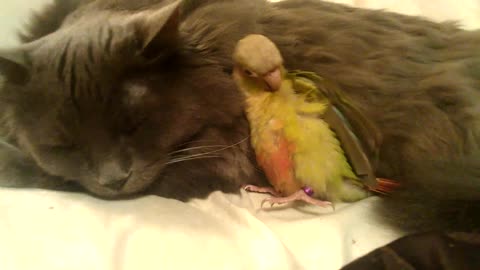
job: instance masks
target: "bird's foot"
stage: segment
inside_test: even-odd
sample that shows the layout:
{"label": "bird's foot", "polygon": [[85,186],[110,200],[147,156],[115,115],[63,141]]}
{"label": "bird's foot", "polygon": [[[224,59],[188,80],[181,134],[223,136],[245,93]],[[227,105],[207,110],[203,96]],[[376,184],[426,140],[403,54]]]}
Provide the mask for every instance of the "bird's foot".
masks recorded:
{"label": "bird's foot", "polygon": [[333,207],[332,203],[328,201],[325,201],[313,198],[306,193],[303,189],[301,189],[291,195],[284,197],[279,197],[281,196],[267,198],[262,201],[261,206],[263,209],[263,204],[267,202],[271,204],[272,207],[275,204],[283,204],[296,201],[303,201],[306,203],[322,207],[332,206]]}
{"label": "bird's foot", "polygon": [[261,187],[253,185],[247,185],[243,187],[244,189],[245,190],[249,192],[263,193],[267,193],[272,195],[276,197],[280,197],[281,195],[272,187]]}

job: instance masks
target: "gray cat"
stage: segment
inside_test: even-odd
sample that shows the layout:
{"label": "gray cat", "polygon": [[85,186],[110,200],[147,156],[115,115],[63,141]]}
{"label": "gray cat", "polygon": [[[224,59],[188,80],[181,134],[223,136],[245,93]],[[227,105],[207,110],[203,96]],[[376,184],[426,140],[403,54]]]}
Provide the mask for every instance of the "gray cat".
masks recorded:
{"label": "gray cat", "polygon": [[163,1],[159,0],[130,1],[126,0],[58,0],[34,17],[28,30],[22,34],[23,46],[0,51],[0,69],[7,78],[0,95],[1,134],[5,141],[0,147],[0,175],[4,186],[19,186],[70,189],[77,184],[95,195],[106,198],[119,198],[148,193],[185,200],[206,195],[215,189],[234,193],[244,183],[265,184],[265,179],[256,166],[248,140],[248,124],[243,113],[242,101],[231,79],[231,52],[236,41],[250,33],[262,33],[278,44],[289,68],[311,70],[336,81],[354,101],[356,106],[379,127],[383,137],[377,175],[403,181],[404,191],[382,205],[401,222],[414,221],[414,226],[470,229],[478,224],[464,211],[477,211],[474,201],[480,199],[479,161],[477,157],[480,130],[480,31],[463,31],[452,23],[435,23],[419,18],[378,11],[360,9],[314,0],[291,0],[275,3],[258,0]]}

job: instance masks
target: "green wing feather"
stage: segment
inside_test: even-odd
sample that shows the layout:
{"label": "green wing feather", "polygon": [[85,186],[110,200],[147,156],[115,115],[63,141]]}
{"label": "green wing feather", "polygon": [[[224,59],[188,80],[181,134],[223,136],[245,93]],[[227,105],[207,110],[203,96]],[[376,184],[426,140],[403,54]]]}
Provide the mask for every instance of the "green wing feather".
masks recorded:
{"label": "green wing feather", "polygon": [[[379,150],[382,139],[381,134],[377,126],[364,115],[353,103],[350,99],[340,88],[337,84],[313,72],[298,70],[294,70],[287,73],[287,78],[293,81],[295,91],[299,94],[306,95],[307,99],[313,101],[321,99],[328,99],[333,107],[325,116],[325,121],[335,130],[342,144],[346,149],[344,150],[351,163],[359,163],[351,166],[364,172],[366,171],[359,168],[370,168],[371,171],[367,177],[369,181],[373,181],[375,168],[378,161]],[[358,146],[354,146],[360,142],[363,153],[359,153]],[[367,155],[367,161],[358,157],[364,153]]]}
{"label": "green wing feather", "polygon": [[307,96],[307,100],[315,100],[327,98],[322,92],[320,92],[316,82],[320,83],[324,81],[324,79],[313,72],[297,70],[287,72],[286,78],[293,81],[294,87],[297,94],[302,94]]}

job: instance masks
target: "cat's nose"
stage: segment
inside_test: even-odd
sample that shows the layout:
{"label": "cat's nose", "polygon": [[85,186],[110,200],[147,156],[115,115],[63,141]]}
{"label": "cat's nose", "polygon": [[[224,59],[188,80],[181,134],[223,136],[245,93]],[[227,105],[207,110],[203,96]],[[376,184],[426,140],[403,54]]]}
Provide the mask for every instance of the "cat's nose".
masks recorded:
{"label": "cat's nose", "polygon": [[124,187],[128,180],[128,177],[121,179],[114,179],[110,181],[110,183],[104,185],[104,186],[110,188],[108,189],[116,190],[120,190]]}
{"label": "cat's nose", "polygon": [[130,170],[126,170],[122,168],[116,163],[103,164],[105,165],[101,168],[98,181],[101,185],[114,190],[119,190],[123,188],[128,181],[132,173]]}

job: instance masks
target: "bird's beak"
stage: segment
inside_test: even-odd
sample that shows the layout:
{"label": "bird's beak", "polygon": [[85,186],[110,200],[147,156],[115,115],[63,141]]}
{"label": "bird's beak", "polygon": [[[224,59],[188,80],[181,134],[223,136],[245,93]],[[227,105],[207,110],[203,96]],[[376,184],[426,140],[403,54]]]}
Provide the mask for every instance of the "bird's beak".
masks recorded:
{"label": "bird's beak", "polygon": [[279,68],[277,68],[263,76],[263,79],[266,83],[269,89],[268,90],[272,92],[275,92],[279,90],[281,85],[282,80],[281,76],[281,72]]}

